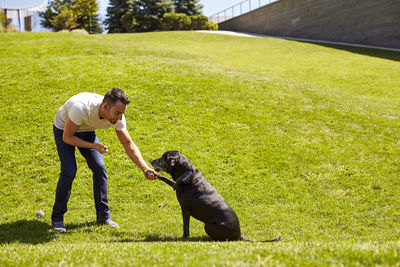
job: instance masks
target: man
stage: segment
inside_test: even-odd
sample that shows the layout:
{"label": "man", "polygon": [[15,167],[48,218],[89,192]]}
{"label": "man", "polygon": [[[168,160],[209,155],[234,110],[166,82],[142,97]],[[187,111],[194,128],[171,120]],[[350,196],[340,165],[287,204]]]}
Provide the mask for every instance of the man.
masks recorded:
{"label": "man", "polygon": [[114,127],[117,135],[126,152],[134,163],[143,171],[146,178],[150,180],[156,179],[156,172],[148,167],[141,154],[138,148],[133,142],[126,128],[126,121],[124,115],[130,101],[122,89],[115,88],[106,93],[104,97],[100,95],[92,93],[80,93],[70,98],[59,110],[55,118],[53,130],[58,153],[61,163],[61,171],[56,190],[55,203],[53,207],[52,218],[52,226],[55,231],[60,232],[67,232],[63,221],[71,191],[72,183],[75,177],[77,169],[75,155],[75,147],[77,147],[82,155],[86,160],[89,167],[93,173],[93,184],[95,204],[98,223],[106,224],[113,228],[119,228],[119,225],[111,219],[107,191],[107,176],[103,156],[108,150],[107,146],[100,144],[99,140],[95,132],[96,129],[103,129]]}

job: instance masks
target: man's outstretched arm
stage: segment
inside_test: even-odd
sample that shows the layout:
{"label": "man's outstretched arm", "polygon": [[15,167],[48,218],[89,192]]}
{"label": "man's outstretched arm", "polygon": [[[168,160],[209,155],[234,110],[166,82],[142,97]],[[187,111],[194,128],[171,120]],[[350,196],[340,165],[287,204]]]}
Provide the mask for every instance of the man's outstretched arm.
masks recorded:
{"label": "man's outstretched arm", "polygon": [[[141,153],[139,149],[134,143],[131,138],[127,130],[116,130],[116,133],[118,137],[126,152],[131,159],[144,173],[147,179],[152,180],[157,179],[155,175],[157,174],[155,171],[148,167],[147,163],[143,160]],[[146,173],[150,174],[146,176]]]}

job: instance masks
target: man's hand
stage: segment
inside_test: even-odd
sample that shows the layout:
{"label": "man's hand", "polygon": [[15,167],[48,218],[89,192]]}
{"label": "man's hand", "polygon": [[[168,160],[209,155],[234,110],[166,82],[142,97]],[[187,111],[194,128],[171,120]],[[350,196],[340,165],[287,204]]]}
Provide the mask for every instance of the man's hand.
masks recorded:
{"label": "man's hand", "polygon": [[150,180],[154,180],[158,179],[156,175],[157,175],[157,172],[153,171],[155,170],[148,169],[144,171],[144,172],[146,179]]}
{"label": "man's hand", "polygon": [[94,149],[100,153],[100,154],[104,154],[104,153],[108,152],[108,147],[100,144],[95,144],[95,145]]}
{"label": "man's hand", "polygon": [[69,117],[65,123],[63,134],[63,141],[68,144],[74,146],[83,148],[87,148],[94,149],[100,153],[101,154],[108,152],[108,147],[103,145],[94,143],[88,142],[76,136],[75,135],[75,134],[81,126],[75,124]]}

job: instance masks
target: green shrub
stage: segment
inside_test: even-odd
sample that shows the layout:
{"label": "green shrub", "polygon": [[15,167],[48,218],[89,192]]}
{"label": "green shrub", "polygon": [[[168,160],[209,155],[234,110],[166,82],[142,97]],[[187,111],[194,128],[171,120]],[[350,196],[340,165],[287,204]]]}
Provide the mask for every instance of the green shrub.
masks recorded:
{"label": "green shrub", "polygon": [[168,30],[190,30],[191,28],[191,18],[185,14],[179,13],[165,13],[163,16],[162,21],[163,29]]}
{"label": "green shrub", "polygon": [[218,30],[218,24],[216,24],[210,21],[208,21],[206,25],[201,29],[204,30]]}
{"label": "green shrub", "polygon": [[192,20],[191,29],[194,30],[201,30],[206,26],[208,22],[208,18],[206,16],[202,15],[195,15],[191,16],[191,22]]}
{"label": "green shrub", "polygon": [[6,18],[5,13],[1,12],[0,13],[0,27],[6,27]]}
{"label": "green shrub", "polygon": [[177,20],[177,14],[175,13],[166,13],[163,15],[162,22],[162,28],[165,30],[173,30],[176,22]]}
{"label": "green shrub", "polygon": [[207,17],[203,15],[199,15],[187,16],[186,14],[178,13],[164,13],[162,20],[162,29],[165,30],[218,30],[218,25],[209,21]]}

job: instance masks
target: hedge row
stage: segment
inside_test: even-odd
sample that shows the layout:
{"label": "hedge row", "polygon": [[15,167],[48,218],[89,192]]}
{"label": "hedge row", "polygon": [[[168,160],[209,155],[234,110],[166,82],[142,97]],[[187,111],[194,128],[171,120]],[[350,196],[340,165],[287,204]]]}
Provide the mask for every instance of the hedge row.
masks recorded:
{"label": "hedge row", "polygon": [[162,20],[162,26],[164,30],[218,30],[218,25],[208,20],[207,16],[201,15],[197,15],[189,16],[185,14],[181,13],[164,13]]}

